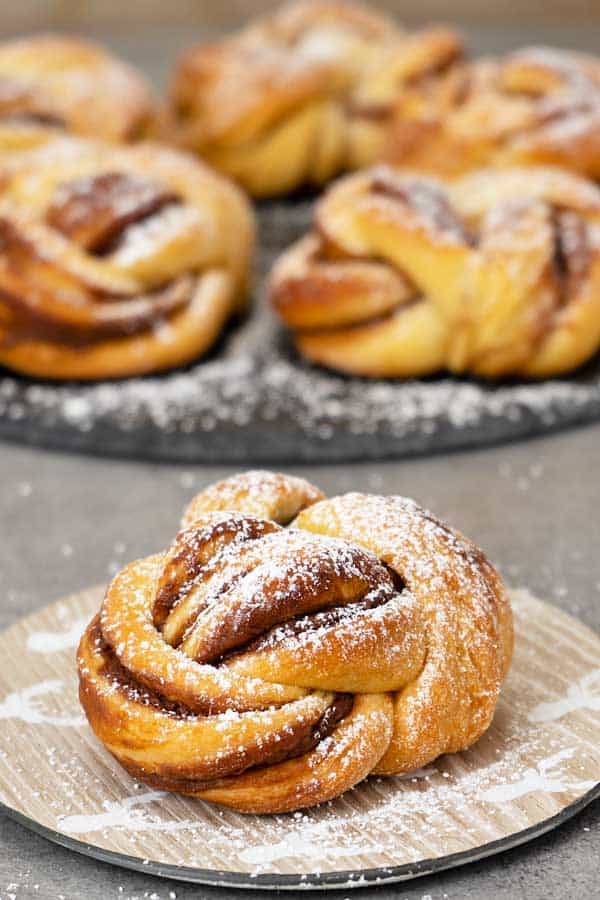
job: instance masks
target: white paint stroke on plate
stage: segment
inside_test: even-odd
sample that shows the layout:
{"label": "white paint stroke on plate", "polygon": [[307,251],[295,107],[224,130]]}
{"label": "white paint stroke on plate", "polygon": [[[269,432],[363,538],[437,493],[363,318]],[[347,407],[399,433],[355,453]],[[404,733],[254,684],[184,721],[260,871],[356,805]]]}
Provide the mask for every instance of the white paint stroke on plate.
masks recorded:
{"label": "white paint stroke on plate", "polygon": [[47,724],[59,727],[78,727],[85,724],[85,718],[81,715],[70,715],[56,716],[46,712],[40,704],[39,698],[51,694],[60,692],[63,687],[63,682],[56,679],[50,679],[38,683],[24,689],[10,693],[0,702],[0,720],[7,719],[17,719],[30,724]]}
{"label": "white paint stroke on plate", "polygon": [[565,695],[557,700],[548,702],[543,702],[534,707],[528,714],[529,721],[540,723],[556,721],[571,712],[583,709],[588,709],[592,711],[600,711],[600,694],[592,694],[592,687],[597,684],[600,689],[600,667],[589,673],[574,684],[570,685]]}
{"label": "white paint stroke on plate", "polygon": [[54,653],[73,648],[77,646],[84,630],[88,623],[90,617],[82,617],[76,619],[66,630],[58,631],[35,631],[29,634],[27,640],[27,649],[34,652],[41,653]]}
{"label": "white paint stroke on plate", "polygon": [[60,817],[58,821],[59,828],[70,834],[89,833],[103,830],[107,828],[123,828],[133,831],[150,831],[171,832],[197,828],[199,823],[192,820],[165,820],[149,815],[143,807],[156,801],[161,801],[170,796],[164,792],[152,791],[132,796],[119,801],[103,801],[103,812],[97,813],[73,815]]}
{"label": "white paint stroke on plate", "polygon": [[423,780],[438,774],[438,771],[435,767],[431,766],[429,767],[421,768],[410,771],[396,777],[397,779],[402,781]]}
{"label": "white paint stroke on plate", "polygon": [[304,858],[308,860],[320,858],[324,855],[334,858],[361,855],[372,851],[363,845],[351,847],[335,846],[328,846],[316,841],[300,837],[297,833],[293,833],[288,840],[283,840],[275,844],[250,847],[239,852],[238,856],[241,861],[251,864],[260,865],[266,865],[286,858]]}
{"label": "white paint stroke on plate", "polygon": [[567,748],[539,762],[536,768],[527,768],[519,780],[497,785],[483,792],[480,796],[484,801],[495,803],[511,801],[537,791],[550,794],[577,791],[585,791],[590,790],[597,785],[595,781],[570,782],[565,780],[560,771],[560,763],[564,760],[573,756],[575,748]]}

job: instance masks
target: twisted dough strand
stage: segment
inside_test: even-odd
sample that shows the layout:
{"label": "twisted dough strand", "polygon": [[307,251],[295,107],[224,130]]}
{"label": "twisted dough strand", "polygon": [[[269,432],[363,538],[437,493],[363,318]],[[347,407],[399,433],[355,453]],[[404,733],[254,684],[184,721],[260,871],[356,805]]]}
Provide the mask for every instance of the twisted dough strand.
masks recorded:
{"label": "twisted dough strand", "polygon": [[388,159],[394,163],[440,174],[455,175],[483,166],[532,165],[558,165],[595,179],[600,178],[600,61],[592,56],[543,47],[527,47],[499,59],[483,59],[472,62],[458,62],[434,81],[415,81],[398,94],[388,142]]}
{"label": "twisted dough strand", "polygon": [[41,377],[92,379],[124,376],[168,369],[191,361],[211,346],[232,314],[242,308],[245,300],[253,239],[253,222],[249,206],[237,188],[193,159],[151,143],[126,147],[30,130],[30,145],[15,153],[10,132],[0,127],[0,362],[12,368]]}
{"label": "twisted dough strand", "polygon": [[489,696],[496,696],[509,668],[512,651],[512,637],[504,590],[498,574],[475,545],[406,498],[348,494],[324,502],[301,513],[296,522],[297,526],[323,535],[336,535],[367,548],[401,577],[419,610],[425,651],[418,677],[394,695],[394,730],[390,746],[374,771],[389,774],[420,766],[444,752],[453,752],[470,745],[489,725],[493,711]]}
{"label": "twisted dough strand", "polygon": [[183,54],[172,79],[170,113],[164,137],[196,152],[245,186],[254,196],[265,196],[286,193],[306,183],[321,185],[343,170],[361,167],[382,157],[396,96],[405,84],[422,79],[434,81],[462,55],[462,42],[453,30],[439,27],[408,35],[388,19],[359,4],[327,0],[302,0],[288,4],[233,36],[212,45],[195,47]]}
{"label": "twisted dough strand", "polygon": [[14,129],[15,140],[20,140],[20,132],[27,131],[27,123],[44,124],[49,128],[116,141],[131,141],[146,136],[155,122],[157,111],[148,86],[139,72],[91,42],[63,35],[41,35],[0,43],[0,117],[4,126]]}
{"label": "twisted dough strand", "polygon": [[341,179],[317,204],[314,231],[289,249],[275,265],[270,282],[271,301],[284,320],[295,331],[298,348],[310,359],[333,368],[364,375],[401,377],[427,374],[444,368],[489,377],[518,374],[540,378],[569,371],[587,360],[600,347],[600,191],[595,185],[565,171],[550,168],[484,170],[447,184],[419,175],[380,167]]}
{"label": "twisted dough strand", "polygon": [[[228,805],[245,812],[283,812],[333,798],[373,772],[392,774],[416,768],[442,754],[467,747],[488,728],[512,652],[511,614],[501,581],[480,550],[409,500],[350,494],[326,501],[312,484],[286,476],[257,472],[226,479],[197,496],[186,514],[186,525],[168,552],[129,564],[109,586],[100,614],[92,620],[79,647],[80,698],[93,730],[130,773],[152,785]],[[270,510],[272,519],[260,519],[252,513],[258,507]],[[275,520],[294,523],[286,529]]]}

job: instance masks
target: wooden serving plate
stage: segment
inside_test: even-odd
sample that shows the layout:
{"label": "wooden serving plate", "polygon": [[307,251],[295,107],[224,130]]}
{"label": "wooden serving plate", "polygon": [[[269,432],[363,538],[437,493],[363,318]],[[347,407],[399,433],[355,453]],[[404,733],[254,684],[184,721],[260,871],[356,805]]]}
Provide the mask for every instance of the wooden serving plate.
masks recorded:
{"label": "wooden serving plate", "polygon": [[600,793],[600,639],[580,623],[522,590],[512,592],[516,623],[516,655],[491,729],[467,752],[440,758],[427,768],[400,778],[370,779],[334,802],[306,812],[273,816],[245,816],[198,801],[152,791],[129,778],[93,736],[78,706],[74,653],[79,634],[102,598],[102,588],[92,588],[47,607],[0,633],[0,801],[7,814],[54,841],[82,853],[131,868],[183,880],[240,887],[306,888],[347,887],[403,880],[480,858],[526,841],[559,825]]}

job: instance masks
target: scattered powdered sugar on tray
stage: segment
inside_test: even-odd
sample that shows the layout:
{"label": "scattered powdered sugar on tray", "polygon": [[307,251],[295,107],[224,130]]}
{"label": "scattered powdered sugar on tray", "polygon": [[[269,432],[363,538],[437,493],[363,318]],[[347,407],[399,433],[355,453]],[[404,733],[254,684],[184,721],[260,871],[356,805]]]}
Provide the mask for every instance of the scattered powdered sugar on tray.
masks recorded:
{"label": "scattered powdered sugar on tray", "polygon": [[[245,461],[325,461],[393,457],[464,446],[474,446],[551,430],[600,417],[600,360],[575,375],[541,383],[507,382],[496,385],[445,376],[400,382],[348,378],[313,367],[298,358],[261,297],[248,318],[231,329],[207,360],[170,374],[89,385],[42,383],[4,373],[0,377],[0,436],[37,444],[108,454],[187,461],[230,463]],[[294,204],[272,203],[259,205],[261,272],[265,275],[276,253],[305,231],[310,221],[311,202],[303,200]]]}

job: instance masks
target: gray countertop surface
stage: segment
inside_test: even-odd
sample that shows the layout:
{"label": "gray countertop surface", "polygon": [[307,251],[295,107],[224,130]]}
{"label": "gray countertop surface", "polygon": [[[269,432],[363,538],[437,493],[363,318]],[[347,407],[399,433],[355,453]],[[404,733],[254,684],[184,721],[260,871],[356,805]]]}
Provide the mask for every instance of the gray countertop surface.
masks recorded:
{"label": "gray countertop surface", "polygon": [[[353,489],[411,495],[475,539],[499,566],[509,584],[526,587],[600,631],[600,554],[598,550],[598,511],[600,507],[600,425],[486,450],[387,463],[295,468],[331,495]],[[229,473],[231,469],[135,463],[53,453],[0,443],[1,600],[0,626],[4,627],[25,614],[79,588],[107,580],[124,561],[165,547],[174,535],[183,506],[193,493]],[[522,847],[461,868],[394,886],[360,890],[356,897],[401,898],[545,898],[598,898],[600,803],[596,802],[557,830]],[[32,897],[97,900],[172,900],[173,892],[178,899],[241,896],[242,892],[168,882],[90,860],[53,845],[0,815],[0,899]],[[247,896],[271,896],[262,890]]]}
{"label": "gray countertop surface", "polygon": [[[524,586],[600,631],[600,553],[598,549],[600,494],[600,425],[561,433],[551,437],[484,450],[389,463],[295,468],[331,495],[353,489],[413,496],[469,535],[489,553],[511,585]],[[70,592],[108,579],[124,561],[164,547],[173,537],[183,505],[197,489],[229,473],[231,469],[135,463],[59,454],[0,443],[0,627]],[[356,897],[456,900],[463,898],[521,898],[551,900],[598,898],[600,862],[600,802],[594,803],[562,827],[522,847],[458,869],[393,886],[357,891]],[[100,863],[53,845],[0,814],[0,900],[27,898],[62,898],[66,900],[182,900],[244,896],[244,892],[174,883]],[[189,29],[98,31],[98,36],[151,72],[161,82],[175,53],[196,37]],[[587,32],[565,26],[525,34],[515,25],[492,30],[471,29],[472,44],[481,51],[540,41],[590,49],[596,46],[596,28]],[[255,891],[245,896],[270,897],[272,892]]]}

